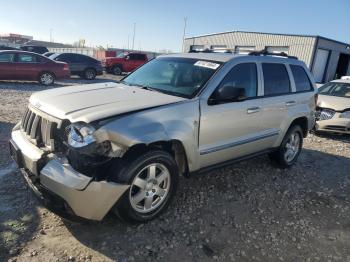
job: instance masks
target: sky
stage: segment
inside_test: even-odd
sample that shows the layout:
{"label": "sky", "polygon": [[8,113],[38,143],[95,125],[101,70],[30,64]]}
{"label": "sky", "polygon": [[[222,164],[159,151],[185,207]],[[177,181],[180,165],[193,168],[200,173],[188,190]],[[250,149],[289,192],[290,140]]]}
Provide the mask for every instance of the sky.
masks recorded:
{"label": "sky", "polygon": [[124,1],[114,0],[13,0],[1,3],[0,28],[0,33],[14,33],[32,35],[34,39],[50,41],[50,29],[54,42],[72,43],[84,38],[88,46],[97,46],[127,48],[132,46],[134,22],[136,24],[134,48],[144,50],[155,51],[167,49],[175,52],[181,50],[184,25],[184,17],[187,17],[186,37],[219,32],[239,30],[244,31],[319,35],[340,41],[350,43],[350,0],[296,0],[292,1],[276,0],[266,0],[262,1],[254,0],[247,1],[241,0],[169,0],[128,0]]}

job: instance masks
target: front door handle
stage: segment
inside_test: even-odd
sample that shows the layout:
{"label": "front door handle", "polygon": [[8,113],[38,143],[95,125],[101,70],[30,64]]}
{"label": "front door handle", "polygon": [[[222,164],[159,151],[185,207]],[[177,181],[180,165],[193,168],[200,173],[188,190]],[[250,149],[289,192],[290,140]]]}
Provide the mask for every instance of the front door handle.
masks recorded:
{"label": "front door handle", "polygon": [[253,108],[248,108],[247,110],[247,114],[251,114],[260,112],[261,108],[259,107],[251,107]]}
{"label": "front door handle", "polygon": [[288,101],[284,104],[287,106],[294,106],[296,103],[296,101]]}

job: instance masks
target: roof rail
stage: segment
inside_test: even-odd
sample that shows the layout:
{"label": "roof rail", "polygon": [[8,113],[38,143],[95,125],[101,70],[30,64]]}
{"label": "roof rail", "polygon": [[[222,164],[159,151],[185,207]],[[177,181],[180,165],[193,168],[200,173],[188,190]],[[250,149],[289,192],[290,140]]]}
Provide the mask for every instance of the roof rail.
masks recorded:
{"label": "roof rail", "polygon": [[229,49],[213,49],[205,48],[207,49],[199,50],[190,50],[189,53],[231,53],[233,52]]}
{"label": "roof rail", "polygon": [[276,53],[274,53],[268,52],[266,48],[265,49],[257,51],[253,51],[249,53],[248,54],[248,55],[257,56],[278,56],[294,59],[299,59],[295,56],[290,56],[284,52]]}

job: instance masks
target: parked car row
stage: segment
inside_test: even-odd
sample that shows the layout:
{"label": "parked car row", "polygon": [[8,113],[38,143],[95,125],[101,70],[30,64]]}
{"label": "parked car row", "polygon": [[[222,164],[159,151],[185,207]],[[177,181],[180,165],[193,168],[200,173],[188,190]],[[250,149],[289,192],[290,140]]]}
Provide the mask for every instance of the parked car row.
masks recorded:
{"label": "parked car row", "polygon": [[62,79],[69,78],[70,72],[68,64],[63,62],[55,61],[44,56],[31,52],[12,50],[6,51],[0,51],[0,80],[29,80],[38,81],[44,85],[49,85],[53,84],[56,79]]}
{"label": "parked car row", "polygon": [[16,50],[9,50],[5,51],[0,51],[0,80],[36,80],[45,85],[52,85],[56,79],[63,79],[68,78],[72,75],[77,75],[88,80],[92,80],[95,79],[96,75],[103,75],[103,68],[100,61],[88,56],[79,54],[65,53],[57,54],[53,53],[48,57],[36,53]]}
{"label": "parked car row", "polygon": [[[0,50],[5,50],[0,52],[0,79],[5,80],[37,80],[41,83],[47,85],[53,84],[56,79],[61,79],[69,76],[69,71],[71,75],[77,75],[88,80],[93,80],[97,76],[103,74],[104,70],[109,73],[120,75],[124,72],[131,72],[148,61],[147,55],[140,53],[122,53],[116,57],[109,57],[101,61],[86,55],[73,53],[60,53],[50,52],[46,47],[25,45],[20,48],[23,50],[4,46],[0,46]],[[48,60],[67,63],[69,69],[65,66],[64,73],[56,71],[61,67]]]}

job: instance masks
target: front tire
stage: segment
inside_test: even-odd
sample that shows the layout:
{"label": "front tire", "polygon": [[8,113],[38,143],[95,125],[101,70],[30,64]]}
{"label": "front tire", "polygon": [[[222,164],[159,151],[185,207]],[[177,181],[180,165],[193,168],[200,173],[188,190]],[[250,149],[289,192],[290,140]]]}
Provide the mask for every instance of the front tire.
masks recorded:
{"label": "front tire", "polygon": [[84,73],[84,78],[87,80],[94,80],[96,77],[96,71],[94,69],[90,68],[89,68],[85,70]]}
{"label": "front tire", "polygon": [[167,208],[176,191],[178,182],[178,167],[173,157],[168,152],[157,150],[155,151],[150,151],[139,157],[127,162],[117,175],[116,182],[130,184],[130,188],[125,193],[113,210],[119,217],[128,222],[145,222],[153,219],[156,217]]}
{"label": "front tire", "polygon": [[299,125],[295,125],[291,127],[290,128],[286,134],[279,148],[274,152],[269,154],[270,159],[275,162],[282,168],[286,168],[290,167],[295,164],[301,152],[303,143],[303,133],[302,129]]}
{"label": "front tire", "polygon": [[55,77],[52,73],[48,72],[44,72],[40,74],[39,79],[40,84],[47,86],[54,84],[55,78]]}

